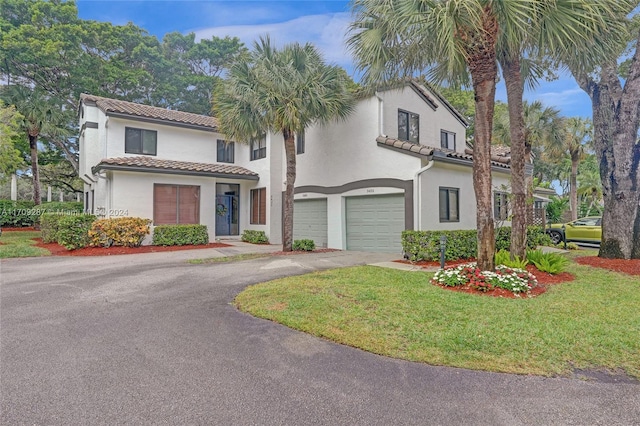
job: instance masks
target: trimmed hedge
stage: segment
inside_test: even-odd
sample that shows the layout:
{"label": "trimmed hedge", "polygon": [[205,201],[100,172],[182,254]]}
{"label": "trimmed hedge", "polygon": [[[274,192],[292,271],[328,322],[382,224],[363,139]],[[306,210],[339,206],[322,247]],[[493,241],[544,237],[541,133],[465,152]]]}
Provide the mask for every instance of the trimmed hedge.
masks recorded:
{"label": "trimmed hedge", "polygon": [[269,244],[268,237],[267,237],[264,231],[250,230],[245,230],[242,235],[241,238],[242,241],[257,244]]}
{"label": "trimmed hedge", "polygon": [[44,243],[48,243],[57,242],[57,234],[60,226],[59,224],[64,215],[55,213],[45,213],[40,216],[40,224],[41,236]]}
{"label": "trimmed hedge", "polygon": [[90,240],[88,232],[90,229],[92,224],[96,219],[95,215],[85,214],[80,214],[76,215],[61,215],[61,219],[57,222],[58,228],[56,235],[58,244],[59,244],[70,250],[86,247],[90,244]]}
{"label": "trimmed hedge", "polygon": [[297,251],[311,251],[315,250],[315,242],[311,239],[303,239],[299,240],[295,240],[292,246],[292,250]]}
{"label": "trimmed hedge", "polygon": [[207,244],[209,243],[209,239],[207,226],[203,225],[159,225],[154,228],[153,239],[152,245],[165,246],[196,245]]}
{"label": "trimmed hedge", "polygon": [[137,217],[117,217],[119,218],[100,219],[95,221],[89,231],[89,235],[92,246],[111,247],[112,245],[130,247],[139,247],[144,239],[150,232],[150,228],[151,220]]}
{"label": "trimmed hedge", "polygon": [[[461,230],[457,231],[402,231],[402,245],[404,253],[412,261],[426,260],[433,261],[440,261],[440,236],[444,234],[447,238],[445,253],[445,259],[449,261],[462,259],[473,258],[477,256],[477,230]],[[549,238],[541,227],[531,226],[527,228],[527,248],[534,249],[539,245],[544,245],[551,242]],[[496,228],[496,251],[510,249],[510,227]]]}
{"label": "trimmed hedge", "polygon": [[38,223],[40,216],[44,213],[56,212],[59,213],[81,213],[83,210],[83,203],[79,202],[56,202],[44,203],[35,207],[33,201],[22,201],[0,200],[0,226],[13,227],[22,227],[33,226]]}

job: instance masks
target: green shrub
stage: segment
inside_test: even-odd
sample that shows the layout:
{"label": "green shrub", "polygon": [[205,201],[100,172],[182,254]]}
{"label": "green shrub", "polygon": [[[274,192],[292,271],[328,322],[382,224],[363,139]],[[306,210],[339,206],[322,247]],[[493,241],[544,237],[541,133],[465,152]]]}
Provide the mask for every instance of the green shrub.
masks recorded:
{"label": "green shrub", "polygon": [[440,260],[440,236],[444,234],[447,238],[445,253],[445,259],[448,261],[475,257],[477,254],[477,235],[475,230],[463,230],[459,231],[402,231],[402,245],[404,253],[408,256],[411,261],[425,260],[436,261]]}
{"label": "green shrub", "polygon": [[153,240],[152,244],[163,246],[208,244],[209,240],[207,225],[159,225],[154,228]]}
{"label": "green shrub", "polygon": [[[578,250],[579,246],[575,243],[571,242],[567,242],[566,245],[566,249],[569,250]],[[565,246],[564,242],[561,242],[555,245],[552,243],[547,245],[549,246],[557,248],[563,250],[565,250]]]}
{"label": "green shrub", "polygon": [[547,272],[551,274],[556,274],[564,271],[570,261],[565,257],[558,253],[551,253],[553,252],[544,253],[540,250],[531,250],[527,252],[527,259],[537,267],[540,271]]}
{"label": "green shrub", "polygon": [[[527,249],[534,249],[541,245],[547,245],[551,243],[550,237],[548,236],[543,228],[539,226],[527,226]],[[496,229],[496,251],[505,250],[510,251],[510,247],[511,227],[501,227]]]}
{"label": "green shrub", "polygon": [[303,239],[301,240],[294,240],[292,247],[293,251],[311,251],[315,250],[315,243],[313,240],[309,239]]}
{"label": "green shrub", "polygon": [[58,229],[56,233],[57,242],[69,250],[81,248],[88,246],[90,243],[89,232],[91,225],[96,219],[95,215],[83,214],[76,215],[62,215],[62,218],[58,222]]}
{"label": "green shrub", "polygon": [[[445,257],[447,261],[471,258],[477,257],[477,230],[460,230],[456,231],[402,231],[402,244],[404,253],[411,261],[428,260],[437,262],[440,258],[440,236],[444,234],[447,238]],[[551,242],[541,226],[529,226],[527,230],[527,248],[534,249],[542,243]],[[511,227],[501,227],[496,229],[496,250],[510,250]]]}
{"label": "green shrub", "polygon": [[151,220],[137,217],[116,217],[118,218],[100,219],[95,221],[89,231],[90,243],[93,246],[109,247],[113,245],[117,246],[134,247],[139,247],[145,236],[149,234]]}
{"label": "green shrub", "polygon": [[505,250],[498,250],[495,255],[495,265],[502,265],[506,266],[510,268],[525,269],[528,262],[527,258],[522,259],[515,255],[515,259],[511,259],[511,253]]}
{"label": "green shrub", "polygon": [[44,243],[48,243],[57,242],[58,237],[57,236],[60,221],[65,215],[54,213],[43,213],[40,217],[40,222],[41,236]]}
{"label": "green shrub", "polygon": [[269,241],[264,231],[249,230],[245,230],[242,235],[241,238],[242,241],[257,244],[268,244]]}
{"label": "green shrub", "polygon": [[81,213],[83,208],[82,203],[74,202],[56,202],[44,203],[35,207],[33,201],[20,201],[0,200],[0,226],[13,227],[22,227],[33,226],[39,223],[39,219],[42,214],[54,212],[61,213]]}

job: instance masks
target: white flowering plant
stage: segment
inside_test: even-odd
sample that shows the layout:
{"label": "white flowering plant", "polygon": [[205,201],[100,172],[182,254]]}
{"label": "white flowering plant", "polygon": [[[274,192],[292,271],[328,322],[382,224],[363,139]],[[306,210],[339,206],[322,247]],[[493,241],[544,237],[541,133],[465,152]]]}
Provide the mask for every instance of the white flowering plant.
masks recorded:
{"label": "white flowering plant", "polygon": [[496,266],[495,272],[487,271],[482,271],[478,269],[476,263],[467,263],[439,270],[435,274],[433,278],[434,283],[441,285],[453,287],[466,285],[477,290],[485,292],[497,288],[507,289],[515,294],[525,293],[529,291],[538,284],[534,275],[525,270],[516,268],[510,268],[503,265]]}

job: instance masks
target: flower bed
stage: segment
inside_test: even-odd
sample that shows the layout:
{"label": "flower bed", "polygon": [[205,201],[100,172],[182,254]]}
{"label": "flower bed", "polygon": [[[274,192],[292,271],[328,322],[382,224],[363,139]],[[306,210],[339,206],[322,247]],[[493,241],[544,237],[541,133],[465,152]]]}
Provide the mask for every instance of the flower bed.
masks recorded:
{"label": "flower bed", "polygon": [[506,290],[514,295],[519,295],[528,293],[538,285],[537,281],[534,275],[525,270],[514,268],[509,268],[503,265],[496,266],[495,272],[487,271],[482,271],[476,267],[476,263],[467,263],[459,265],[453,266],[436,272],[432,280],[432,283],[446,287],[465,287],[482,292],[488,292],[498,289]]}

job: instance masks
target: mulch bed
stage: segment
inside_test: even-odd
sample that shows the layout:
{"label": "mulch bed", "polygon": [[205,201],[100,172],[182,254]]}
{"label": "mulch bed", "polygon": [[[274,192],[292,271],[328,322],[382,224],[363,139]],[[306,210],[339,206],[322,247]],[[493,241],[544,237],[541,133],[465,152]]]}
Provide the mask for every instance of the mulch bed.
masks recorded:
{"label": "mulch bed", "polygon": [[35,231],[37,230],[33,227],[3,227],[2,230],[3,232],[7,231],[8,232],[29,231]]}
{"label": "mulch bed", "polygon": [[98,256],[119,255],[176,251],[200,249],[217,248],[232,247],[231,245],[222,243],[212,243],[201,245],[165,246],[155,246],[149,245],[137,247],[129,247],[113,246],[109,248],[99,247],[89,247],[73,250],[68,250],[64,247],[56,243],[44,243],[38,238],[35,246],[46,249],[51,252],[51,256]]}
{"label": "mulch bed", "polygon": [[632,275],[640,275],[640,259],[633,259],[629,260],[621,259],[608,259],[595,256],[576,257],[575,261],[580,264],[600,268]]}

